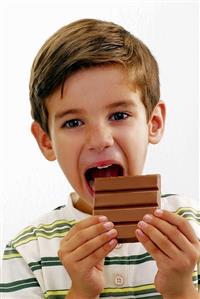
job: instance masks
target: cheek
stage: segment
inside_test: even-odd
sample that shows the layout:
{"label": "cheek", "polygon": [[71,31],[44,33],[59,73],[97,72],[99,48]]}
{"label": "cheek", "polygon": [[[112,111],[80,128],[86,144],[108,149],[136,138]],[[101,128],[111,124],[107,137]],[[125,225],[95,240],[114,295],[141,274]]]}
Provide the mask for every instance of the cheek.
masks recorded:
{"label": "cheek", "polygon": [[143,170],[145,160],[147,151],[148,143],[148,134],[147,130],[143,130],[139,129],[137,130],[126,130],[121,138],[121,145],[126,156],[127,157],[129,170],[131,175],[136,175],[140,174]]}
{"label": "cheek", "polygon": [[79,152],[79,147],[77,138],[73,138],[73,136],[70,138],[66,137],[63,133],[63,136],[61,136],[56,140],[55,141],[55,145],[54,143],[56,157],[59,164],[66,176],[67,175],[68,176],[76,168]]}
{"label": "cheek", "polygon": [[125,129],[123,131],[120,135],[120,139],[122,144],[129,148],[130,147],[133,149],[140,149],[140,150],[148,144],[148,130],[146,126],[144,129],[144,125],[142,128],[138,127],[133,127]]}

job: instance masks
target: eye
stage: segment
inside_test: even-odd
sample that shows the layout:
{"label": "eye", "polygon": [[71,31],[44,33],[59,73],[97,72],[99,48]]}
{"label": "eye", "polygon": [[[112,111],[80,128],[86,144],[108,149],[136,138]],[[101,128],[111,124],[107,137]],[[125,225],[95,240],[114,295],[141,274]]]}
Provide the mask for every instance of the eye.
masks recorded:
{"label": "eye", "polygon": [[115,112],[117,113],[113,113],[111,116],[111,120],[115,120],[116,121],[125,119],[129,117],[128,113],[122,112]]}
{"label": "eye", "polygon": [[77,119],[72,119],[67,121],[63,124],[63,126],[61,127],[66,128],[72,128],[79,127],[84,124],[83,123],[81,120]]}

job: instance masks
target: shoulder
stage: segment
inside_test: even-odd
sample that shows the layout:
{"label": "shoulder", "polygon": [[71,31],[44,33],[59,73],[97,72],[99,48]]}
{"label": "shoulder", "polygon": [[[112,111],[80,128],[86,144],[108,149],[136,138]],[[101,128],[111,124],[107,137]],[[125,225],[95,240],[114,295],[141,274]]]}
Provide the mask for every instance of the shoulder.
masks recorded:
{"label": "shoulder", "polygon": [[192,209],[196,209],[194,210],[198,211],[200,210],[199,203],[198,201],[190,197],[182,195],[176,194],[164,194],[162,195],[161,196],[161,208],[169,210],[173,212],[175,212],[179,209],[182,208],[187,209],[187,208],[191,210]]}
{"label": "shoulder", "polygon": [[161,208],[172,212],[188,220],[193,228],[196,232],[198,237],[200,238],[200,206],[199,201],[187,196],[175,194],[167,194],[161,196]]}
{"label": "shoulder", "polygon": [[45,214],[34,221],[28,226],[21,230],[9,243],[7,248],[17,249],[19,253],[20,252],[28,251],[33,252],[33,250],[38,251],[39,247],[52,243],[56,240],[63,238],[67,231],[71,229],[71,228],[77,221],[74,216],[69,206],[61,206]]}
{"label": "shoulder", "polygon": [[15,249],[22,254],[30,254],[34,252],[46,254],[50,255],[55,253],[59,245],[60,241],[69,230],[79,221],[84,218],[88,216],[74,208],[71,196],[71,194],[68,199],[67,205],[60,206],[38,218],[34,221],[28,226],[23,229],[18,235],[9,242],[7,248]]}

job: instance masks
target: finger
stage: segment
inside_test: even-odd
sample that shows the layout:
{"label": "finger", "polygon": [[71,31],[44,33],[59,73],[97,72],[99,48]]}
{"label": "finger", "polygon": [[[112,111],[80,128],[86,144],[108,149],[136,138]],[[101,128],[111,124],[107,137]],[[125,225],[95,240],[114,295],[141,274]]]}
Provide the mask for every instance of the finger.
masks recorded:
{"label": "finger", "polygon": [[196,244],[198,243],[198,240],[196,235],[192,227],[188,221],[184,218],[178,215],[168,211],[164,210],[157,209],[154,213],[155,216],[167,221],[173,225],[177,226],[178,228],[186,237],[191,243]]}
{"label": "finger", "polygon": [[114,226],[115,225],[111,222],[102,222],[104,223],[99,223],[86,228],[79,231],[74,235],[72,236],[70,240],[63,240],[66,242],[61,245],[66,246],[67,252],[73,251],[88,241],[105,232],[111,230]]}
{"label": "finger", "polygon": [[138,241],[142,243],[144,247],[149,253],[156,262],[159,261],[167,264],[169,263],[171,259],[154,244],[151,239],[148,238],[142,230],[138,228],[135,233],[137,233],[136,234]]}
{"label": "finger", "polygon": [[101,261],[115,248],[117,244],[117,240],[115,239],[113,239],[111,240],[103,245],[103,246],[99,248],[92,253],[80,263],[83,265],[81,266],[89,269]]}
{"label": "finger", "polygon": [[148,223],[149,223],[155,227],[166,236],[167,236],[169,240],[173,242],[180,250],[185,252],[189,252],[194,249],[193,248],[194,246],[178,228],[178,227],[164,220],[159,218],[152,215],[145,215],[143,218],[144,221]]}
{"label": "finger", "polygon": [[111,229],[111,230],[104,233],[90,240],[82,245],[71,253],[71,258],[75,261],[79,261],[89,256],[107,243],[108,243],[117,236],[117,232],[116,229]]}
{"label": "finger", "polygon": [[79,222],[72,227],[69,232],[65,235],[64,239],[67,241],[68,240],[79,231],[80,231],[86,228],[91,226],[102,222],[102,223],[107,221],[108,220],[106,216],[91,216]]}
{"label": "finger", "polygon": [[161,232],[156,228],[150,224],[147,223],[143,221],[138,222],[138,226],[153,243],[168,257],[173,259],[180,255],[180,251],[168,238],[168,237]]}

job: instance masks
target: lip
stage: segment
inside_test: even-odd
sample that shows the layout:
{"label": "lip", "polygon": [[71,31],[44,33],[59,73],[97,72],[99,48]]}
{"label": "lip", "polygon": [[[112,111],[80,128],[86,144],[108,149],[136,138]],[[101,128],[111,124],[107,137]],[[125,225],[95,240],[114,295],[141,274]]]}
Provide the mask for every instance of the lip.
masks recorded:
{"label": "lip", "polygon": [[96,161],[87,165],[88,166],[83,169],[83,171],[84,183],[87,188],[87,191],[88,189],[90,195],[93,197],[94,197],[95,192],[92,190],[88,184],[88,183],[85,176],[86,171],[91,168],[99,167],[103,167],[109,165],[116,164],[121,166],[123,170],[123,176],[127,175],[126,174],[126,173],[125,169],[123,165],[120,161],[114,160],[109,160],[111,159],[107,160]]}
{"label": "lip", "polygon": [[83,170],[84,176],[86,172],[86,171],[91,168],[100,167],[106,166],[108,165],[115,164],[120,165],[123,169],[124,171],[124,167],[121,162],[114,160],[103,160],[101,161],[97,161],[90,164],[84,169]]}

